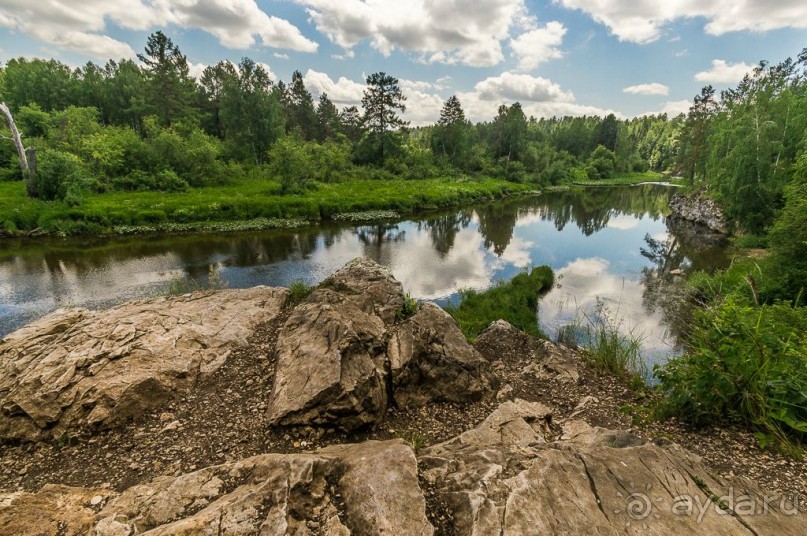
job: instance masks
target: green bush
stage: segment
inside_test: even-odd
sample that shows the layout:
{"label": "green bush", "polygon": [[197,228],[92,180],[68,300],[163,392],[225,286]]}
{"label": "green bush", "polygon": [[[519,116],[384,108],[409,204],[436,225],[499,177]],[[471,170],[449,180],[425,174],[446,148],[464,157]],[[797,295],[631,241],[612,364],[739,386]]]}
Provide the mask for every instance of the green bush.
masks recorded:
{"label": "green bush", "polygon": [[673,415],[696,426],[732,421],[752,425],[760,430],[760,438],[764,443],[774,438],[782,445],[787,445],[789,440],[801,441],[807,431],[807,309],[780,304],[755,307],[739,304],[731,297],[716,307],[703,310],[696,315],[693,331],[688,337],[689,353],[671,360],[655,371],[664,397],[660,407],[662,414]]}
{"label": "green bush", "polygon": [[517,275],[507,282],[498,284],[484,292],[469,290],[460,292],[460,305],[445,308],[447,312],[453,317],[467,338],[473,341],[491,322],[501,319],[505,320],[517,328],[535,336],[545,337],[538,326],[536,315],[540,293],[547,291],[553,285],[554,277],[552,270],[547,266],[542,266]]}
{"label": "green bush", "polygon": [[45,149],[38,152],[37,157],[37,171],[35,175],[28,179],[28,190],[32,197],[36,197],[43,200],[64,200],[70,186],[82,188],[89,180],[88,175],[79,158],[72,154],[61,151]]}

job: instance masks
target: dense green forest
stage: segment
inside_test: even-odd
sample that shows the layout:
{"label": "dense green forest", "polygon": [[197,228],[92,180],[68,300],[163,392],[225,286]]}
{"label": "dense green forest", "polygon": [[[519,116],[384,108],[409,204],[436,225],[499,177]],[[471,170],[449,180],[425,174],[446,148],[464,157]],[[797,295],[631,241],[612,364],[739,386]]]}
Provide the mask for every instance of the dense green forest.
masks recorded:
{"label": "dense green forest", "polygon": [[[21,200],[22,190],[0,185],[7,208],[18,211],[3,216],[5,232],[43,228],[65,233],[94,231],[100,226],[275,217],[326,217],[334,211],[406,207],[411,204],[400,200],[404,207],[357,202],[344,207],[318,207],[294,199],[308,199],[329,184],[337,184],[342,197],[363,197],[350,186],[355,181],[443,179],[444,183],[467,185],[469,181],[505,181],[478,188],[486,194],[520,189],[509,185],[545,185],[607,178],[617,173],[671,170],[675,167],[683,118],[649,117],[628,120],[606,117],[527,118],[520,104],[502,105],[493,119],[476,125],[468,121],[457,97],[448,98],[435,126],[412,128],[400,117],[407,107],[398,79],[382,72],[369,75],[361,109],[352,105],[339,110],[325,93],[315,103],[298,70],[288,83],[272,81],[265,68],[246,57],[237,65],[225,61],[205,69],[198,81],[190,76],[186,58],[171,39],[159,31],[150,36],[138,63],[127,59],[73,69],[55,60],[12,58],[0,71],[0,99],[8,105],[27,147],[36,148],[36,172],[26,177],[26,195],[32,199],[58,202],[49,208]],[[198,193],[193,199],[129,212],[120,209],[121,193],[134,192]],[[14,143],[0,143],[0,169],[2,181],[22,181],[24,175]],[[252,195],[240,200],[222,191],[247,189]],[[440,202],[439,196],[413,204],[428,207]]]}

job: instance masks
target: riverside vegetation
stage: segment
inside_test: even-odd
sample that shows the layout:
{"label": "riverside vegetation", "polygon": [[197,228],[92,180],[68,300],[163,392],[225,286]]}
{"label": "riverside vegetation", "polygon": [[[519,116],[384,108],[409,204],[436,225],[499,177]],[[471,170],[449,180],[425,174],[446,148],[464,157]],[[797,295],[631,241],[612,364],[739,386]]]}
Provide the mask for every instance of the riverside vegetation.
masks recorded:
{"label": "riverside vegetation", "polygon": [[[489,122],[470,124],[457,97],[447,99],[436,125],[411,128],[401,119],[406,99],[397,79],[382,72],[369,76],[361,107],[337,108],[324,93],[316,105],[298,70],[289,83],[271,81],[265,69],[246,57],[237,66],[225,61],[206,69],[198,81],[190,77],[186,58],[170,38],[158,31],[149,38],[140,64],[125,60],[73,69],[54,60],[12,58],[0,71],[0,95],[15,117],[28,148],[36,148],[36,170],[25,169],[11,143],[0,143],[0,225],[5,235],[38,233],[63,235],[84,233],[224,229],[223,222],[255,221],[253,228],[301,225],[308,221],[378,210],[407,212],[526,192],[554,185],[641,182],[668,173],[683,176],[690,193],[712,197],[720,203],[740,244],[766,245],[768,256],[754,263],[740,260],[726,273],[698,275],[692,282],[692,297],[700,306],[687,339],[688,352],[657,371],[661,396],[658,414],[676,416],[695,425],[733,420],[755,428],[762,443],[781,446],[798,455],[807,427],[807,352],[803,289],[807,274],[807,52],[776,65],[763,63],[737,86],[718,95],[706,86],[687,114],[618,120],[615,116],[527,119],[519,103],[503,105]],[[467,337],[479,332],[474,303],[481,316],[513,316],[499,287],[486,296],[469,293],[454,311]],[[516,283],[511,287],[520,300],[525,294]]]}
{"label": "riverside vegetation", "polygon": [[25,169],[12,142],[0,143],[0,233],[65,235],[133,232],[140,228],[151,231],[225,230],[221,223],[264,218],[249,228],[285,227],[347,213],[386,210],[407,213],[527,192],[555,184],[606,180],[613,177],[626,183],[657,179],[676,164],[678,135],[684,119],[659,116],[620,120],[615,117],[526,118],[520,104],[502,105],[492,120],[474,125],[468,121],[457,97],[447,99],[436,125],[412,128],[399,116],[406,110],[406,98],[397,79],[382,72],[369,75],[361,109],[352,105],[339,110],[325,93],[315,102],[298,70],[289,83],[271,81],[265,68],[246,57],[237,65],[225,61],[207,68],[197,81],[189,75],[187,59],[169,37],[159,31],[149,37],[139,65],[127,59],[73,69],[55,60],[12,58],[0,71],[0,99],[9,106],[27,148],[36,149],[36,169]]}

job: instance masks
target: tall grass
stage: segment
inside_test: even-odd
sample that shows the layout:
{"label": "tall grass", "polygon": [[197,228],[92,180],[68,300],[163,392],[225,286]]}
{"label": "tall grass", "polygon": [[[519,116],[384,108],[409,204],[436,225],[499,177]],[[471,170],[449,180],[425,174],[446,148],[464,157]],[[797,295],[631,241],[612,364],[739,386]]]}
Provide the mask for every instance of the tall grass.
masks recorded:
{"label": "tall grass", "polygon": [[579,346],[584,349],[587,362],[596,370],[609,373],[637,388],[645,386],[648,371],[641,354],[643,338],[634,327],[626,326],[624,319],[620,319],[619,304],[615,311],[610,311],[602,297],[597,297],[595,310],[590,314],[579,310],[573,323],[559,328],[557,337],[558,342]]}
{"label": "tall grass", "polygon": [[545,337],[538,326],[536,315],[540,293],[550,289],[554,281],[553,271],[547,266],[542,266],[517,275],[507,282],[501,282],[483,292],[468,290],[460,292],[460,305],[445,308],[453,317],[467,338],[472,342],[491,322],[501,319],[505,320],[520,330],[538,337]]}

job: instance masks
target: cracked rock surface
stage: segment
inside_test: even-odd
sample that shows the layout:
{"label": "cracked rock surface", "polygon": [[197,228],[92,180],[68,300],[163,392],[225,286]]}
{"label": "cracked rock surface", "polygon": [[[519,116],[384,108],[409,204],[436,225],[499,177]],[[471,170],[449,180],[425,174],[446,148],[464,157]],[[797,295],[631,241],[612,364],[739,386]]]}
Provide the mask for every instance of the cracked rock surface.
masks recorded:
{"label": "cracked rock surface", "polygon": [[226,361],[233,347],[245,344],[255,327],[276,317],[285,303],[288,290],[279,288],[257,287],[249,289],[221,291],[130,302],[105,311],[59,310],[12,333],[0,342],[0,440],[33,440],[53,438],[87,428],[109,428],[139,416],[190,390],[200,378],[214,374]]}

